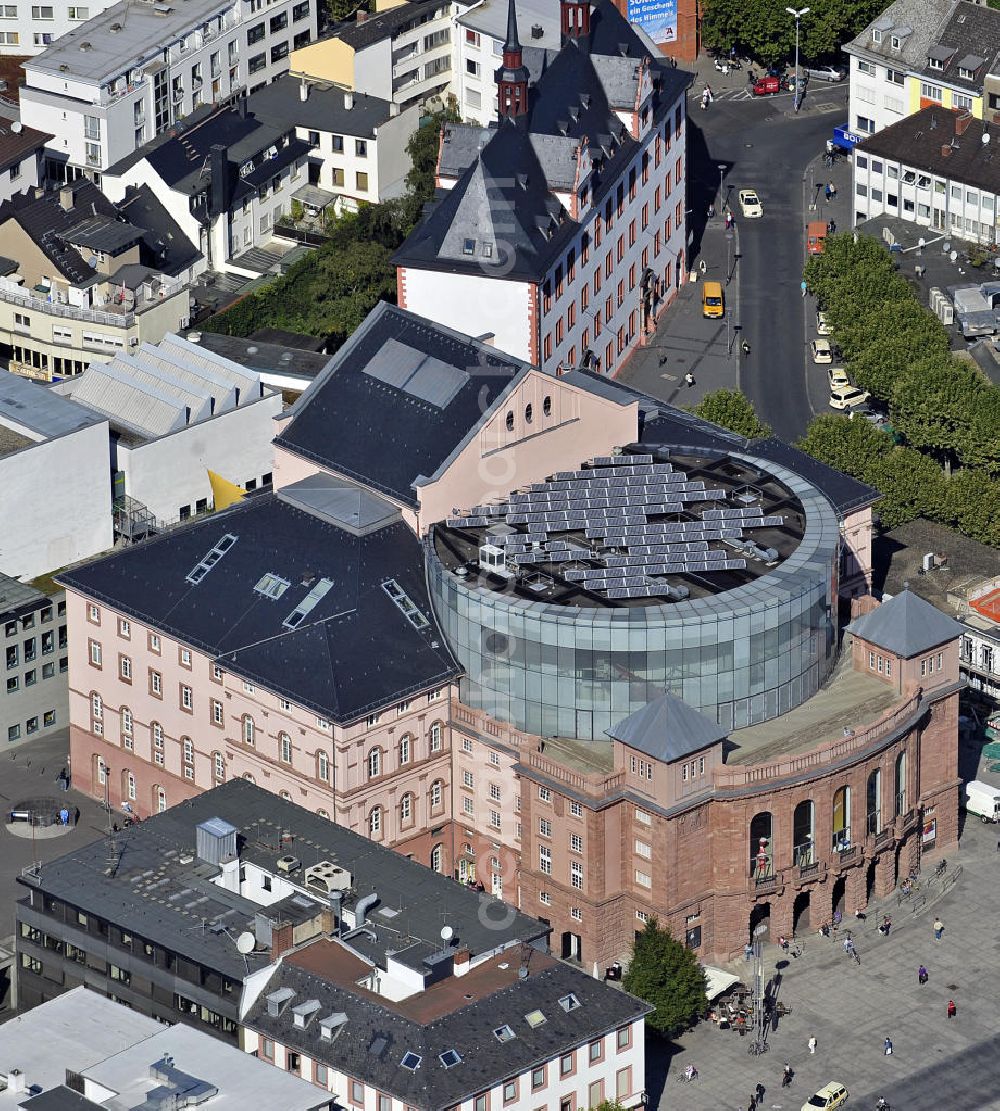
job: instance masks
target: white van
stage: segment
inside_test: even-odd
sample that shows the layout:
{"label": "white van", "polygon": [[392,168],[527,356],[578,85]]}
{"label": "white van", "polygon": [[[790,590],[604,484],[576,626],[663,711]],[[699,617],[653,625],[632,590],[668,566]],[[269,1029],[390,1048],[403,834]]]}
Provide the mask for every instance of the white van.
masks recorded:
{"label": "white van", "polygon": [[980,816],[983,824],[1000,822],[1000,789],[978,780],[968,782],[966,789],[966,796],[965,807],[968,812]]}

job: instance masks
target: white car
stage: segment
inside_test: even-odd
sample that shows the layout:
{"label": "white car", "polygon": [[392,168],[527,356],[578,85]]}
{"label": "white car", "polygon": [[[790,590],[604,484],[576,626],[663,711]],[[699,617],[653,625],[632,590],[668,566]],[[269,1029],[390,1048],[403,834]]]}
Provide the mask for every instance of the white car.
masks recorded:
{"label": "white car", "polygon": [[763,215],[763,208],[758,194],[753,189],[742,189],[738,195],[738,199],[742,214],[746,218],[761,218]]}
{"label": "white car", "polygon": [[817,331],[820,336],[828,336],[832,334],[832,327],[829,322],[829,318],[827,313],[823,311],[817,311],[816,317],[817,325]]}
{"label": "white car", "polygon": [[828,380],[831,391],[838,388],[847,387],[851,386],[847,373],[842,367],[835,367],[831,366],[828,370]]}
{"label": "white car", "polygon": [[833,352],[829,340],[821,338],[812,341],[810,347],[812,358],[815,363],[820,364],[830,364],[833,360]]}
{"label": "white car", "polygon": [[829,405],[834,409],[844,411],[853,409],[866,403],[870,396],[869,392],[851,385],[831,387]]}

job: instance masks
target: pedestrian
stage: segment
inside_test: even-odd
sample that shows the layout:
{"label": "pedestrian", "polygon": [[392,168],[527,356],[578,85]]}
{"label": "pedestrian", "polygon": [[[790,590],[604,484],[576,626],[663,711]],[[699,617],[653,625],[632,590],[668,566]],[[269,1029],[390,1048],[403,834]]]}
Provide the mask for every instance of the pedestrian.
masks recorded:
{"label": "pedestrian", "polygon": [[752,961],[753,957],[753,947],[752,943],[748,941],[744,947],[744,951],[745,961],[748,963]]}
{"label": "pedestrian", "polygon": [[837,188],[835,182],[830,182],[827,187],[829,194],[828,199],[835,199],[837,194]]}
{"label": "pedestrian", "polygon": [[1000,853],[1000,840],[998,840],[997,845],[997,852]]}
{"label": "pedestrian", "polygon": [[758,1082],[756,1086],[755,1093],[759,1104],[762,1104],[765,1094],[765,1088],[762,1083]]}
{"label": "pedestrian", "polygon": [[808,290],[807,282],[804,278],[800,284],[800,288],[802,297],[805,298],[807,294]]}
{"label": "pedestrian", "polygon": [[668,360],[668,356],[664,355],[661,355],[658,360],[658,366],[662,367],[667,364]]}
{"label": "pedestrian", "polygon": [[716,210],[714,204],[714,202],[710,202],[707,215],[710,220],[716,216]]}
{"label": "pedestrian", "polygon": [[59,814],[61,823],[64,826],[68,826],[70,817],[68,809],[64,806],[60,810]]}
{"label": "pedestrian", "polygon": [[817,1040],[815,1036],[811,1036],[808,1040],[808,1050],[811,1055],[815,1054],[816,1049],[817,1045]]}
{"label": "pedestrian", "polygon": [[794,1071],[788,1063],[785,1063],[783,1067],[781,1084],[782,1088],[789,1086],[794,1076]]}
{"label": "pedestrian", "polygon": [[935,940],[939,940],[942,938],[944,927],[945,929],[943,922],[936,916],[933,926]]}
{"label": "pedestrian", "polygon": [[925,966],[921,965],[918,970],[918,983],[922,985],[928,981],[929,976],[928,971]]}
{"label": "pedestrian", "polygon": [[832,198],[832,187],[830,183],[825,184],[825,199],[829,202]]}
{"label": "pedestrian", "polygon": [[957,1013],[957,1006],[954,1001],[950,999],[947,1005],[947,1017],[950,1019],[956,1017]]}
{"label": "pedestrian", "polygon": [[725,227],[727,231],[731,229],[734,222],[734,218],[731,210],[727,208],[725,216]]}
{"label": "pedestrian", "polygon": [[751,348],[748,342],[744,339],[741,343],[741,351],[744,356],[749,356]]}
{"label": "pedestrian", "polygon": [[750,1099],[748,1103],[748,1111],[757,1111],[757,1102],[756,1098],[755,1093],[752,1093]]}
{"label": "pedestrian", "polygon": [[699,261],[699,272],[704,276],[707,272],[707,263],[704,258]]}
{"label": "pedestrian", "polygon": [[893,1051],[893,1044],[890,1038],[886,1037],[883,1044],[883,1051],[885,1056],[892,1055]]}
{"label": "pedestrian", "polygon": [[686,385],[690,388],[695,385],[695,380],[693,375],[690,371],[685,373],[684,378]]}

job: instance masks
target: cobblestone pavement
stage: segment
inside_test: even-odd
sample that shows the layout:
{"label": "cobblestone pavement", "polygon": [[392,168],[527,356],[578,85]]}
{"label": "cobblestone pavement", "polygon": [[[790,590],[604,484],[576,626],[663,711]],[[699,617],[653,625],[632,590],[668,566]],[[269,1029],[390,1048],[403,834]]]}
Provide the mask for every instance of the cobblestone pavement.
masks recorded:
{"label": "cobblestone pavement", "polygon": [[[856,966],[844,953],[839,941],[824,939],[814,931],[802,937],[803,953],[797,960],[782,956],[773,944],[765,949],[765,973],[782,972],[779,998],[791,1011],[770,1035],[770,1051],[757,1059],[747,1055],[749,1040],[705,1022],[680,1039],[666,1066],[666,1079],[656,1077],[663,1065],[651,1043],[650,1102],[667,1111],[745,1111],[756,1082],[766,1086],[763,1110],[798,1111],[815,1090],[833,1079],[847,1086],[854,1111],[870,1111],[881,1094],[895,1111],[970,1111],[1000,1107],[1000,1069],[997,1064],[997,1001],[1000,996],[1000,967],[997,922],[1000,912],[1000,848],[996,830],[973,819],[965,824],[960,852],[948,861],[949,875],[960,865],[958,876],[942,895],[939,881],[931,884],[931,897],[919,906],[888,904],[894,925],[888,939],[878,933],[875,913],[855,932],[862,965]],[[696,1064],[701,1077],[689,1086],[675,1081],[688,1063]],[[781,1068],[786,1060],[796,1071],[790,1088],[780,1088]],[[936,942],[931,925],[938,914],[946,926],[942,940]],[[916,973],[922,963],[929,970],[929,982],[921,987]],[[945,1012],[950,998],[957,1003],[958,1015],[949,1021]],[[807,1041],[814,1035],[819,1043],[815,1055],[808,1054]],[[884,1038],[892,1038],[894,1054],[883,1055]],[[928,861],[922,879],[924,892],[934,864]],[[733,965],[732,972],[746,976],[750,965]]]}

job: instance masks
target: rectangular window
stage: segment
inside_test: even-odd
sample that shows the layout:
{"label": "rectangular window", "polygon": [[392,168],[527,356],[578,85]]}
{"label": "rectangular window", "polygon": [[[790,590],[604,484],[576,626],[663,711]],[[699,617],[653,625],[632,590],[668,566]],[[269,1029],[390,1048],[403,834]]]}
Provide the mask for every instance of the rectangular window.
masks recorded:
{"label": "rectangular window", "polygon": [[583,866],[581,862],[575,861],[571,861],[571,886],[575,889],[581,890],[584,885],[584,881]]}
{"label": "rectangular window", "polygon": [[547,846],[539,846],[539,868],[542,873],[546,875],[551,875],[552,871],[552,862],[551,849]]}
{"label": "rectangular window", "polygon": [[577,834],[572,834],[570,838],[570,848],[572,852],[583,854],[583,837]]}
{"label": "rectangular window", "polygon": [[193,692],[191,687],[182,683],[180,686],[180,704],[182,709],[190,712],[193,708]]}

